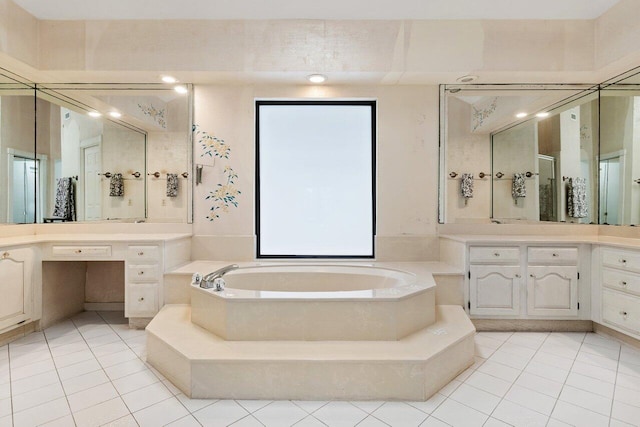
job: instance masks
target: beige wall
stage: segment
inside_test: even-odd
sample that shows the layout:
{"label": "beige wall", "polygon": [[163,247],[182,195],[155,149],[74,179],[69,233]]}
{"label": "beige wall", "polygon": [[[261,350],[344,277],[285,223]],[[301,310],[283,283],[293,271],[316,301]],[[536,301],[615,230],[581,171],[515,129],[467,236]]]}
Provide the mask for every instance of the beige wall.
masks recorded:
{"label": "beige wall", "polygon": [[[377,223],[378,245],[383,239],[389,248],[403,242],[398,251],[409,251],[405,256],[433,257],[437,218],[438,136],[438,88],[434,86],[354,86],[326,87],[292,86],[195,86],[195,122],[201,129],[222,139],[231,146],[230,159],[211,159],[203,156],[198,140],[194,141],[195,162],[214,166],[204,168],[203,184],[194,188],[194,234],[213,236],[235,236],[239,242],[245,236],[246,244],[243,250],[246,256],[253,257],[252,237],[254,233],[254,164],[255,160],[254,123],[254,102],[256,98],[365,98],[377,100],[378,125],[377,168]],[[238,208],[230,207],[228,213],[223,213],[212,222],[206,219],[211,203],[204,198],[224,179],[223,168],[230,165],[238,175],[237,186],[240,191]],[[399,252],[390,251],[387,256],[400,256]]]}

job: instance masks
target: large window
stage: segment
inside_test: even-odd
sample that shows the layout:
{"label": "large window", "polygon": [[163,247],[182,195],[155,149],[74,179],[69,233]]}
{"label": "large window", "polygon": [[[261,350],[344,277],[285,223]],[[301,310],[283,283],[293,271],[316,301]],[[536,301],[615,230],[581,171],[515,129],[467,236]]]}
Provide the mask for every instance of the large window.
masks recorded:
{"label": "large window", "polygon": [[374,257],[375,211],[375,101],[256,101],[256,108],[256,209],[257,257]]}

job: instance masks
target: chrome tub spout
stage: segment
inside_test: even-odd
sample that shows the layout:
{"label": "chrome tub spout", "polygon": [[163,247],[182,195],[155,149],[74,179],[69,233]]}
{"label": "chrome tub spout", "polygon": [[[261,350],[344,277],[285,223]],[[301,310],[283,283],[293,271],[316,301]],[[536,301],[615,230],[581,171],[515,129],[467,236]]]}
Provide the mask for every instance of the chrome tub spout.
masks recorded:
{"label": "chrome tub spout", "polygon": [[205,289],[209,289],[214,288],[215,291],[223,291],[225,283],[223,278],[223,275],[231,271],[239,268],[238,264],[232,264],[219,269],[204,276],[200,283],[200,287]]}

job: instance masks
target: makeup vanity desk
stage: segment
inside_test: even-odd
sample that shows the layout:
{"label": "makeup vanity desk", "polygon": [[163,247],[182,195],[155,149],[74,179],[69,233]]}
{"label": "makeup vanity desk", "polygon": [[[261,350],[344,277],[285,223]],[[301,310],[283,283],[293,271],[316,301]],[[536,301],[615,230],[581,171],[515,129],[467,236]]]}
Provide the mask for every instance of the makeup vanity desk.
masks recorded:
{"label": "makeup vanity desk", "polygon": [[74,234],[35,234],[0,238],[0,286],[2,290],[0,301],[0,335],[28,324],[37,329],[43,310],[43,286],[47,286],[47,278],[43,276],[42,263],[46,261],[124,261],[125,299],[124,303],[125,315],[133,328],[146,326],[146,320],[154,316],[163,304],[163,276],[165,272],[189,261],[191,254],[191,233],[137,234],[122,233]]}

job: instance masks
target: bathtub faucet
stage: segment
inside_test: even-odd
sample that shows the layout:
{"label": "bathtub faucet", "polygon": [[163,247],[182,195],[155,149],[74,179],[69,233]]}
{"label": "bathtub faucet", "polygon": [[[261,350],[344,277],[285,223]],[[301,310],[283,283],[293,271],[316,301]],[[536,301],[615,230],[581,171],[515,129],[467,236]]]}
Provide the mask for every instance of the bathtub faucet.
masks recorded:
{"label": "bathtub faucet", "polygon": [[239,268],[238,264],[232,264],[219,269],[206,275],[202,280],[199,287],[207,289],[214,288],[215,291],[223,291],[225,283],[222,276],[228,272]]}

